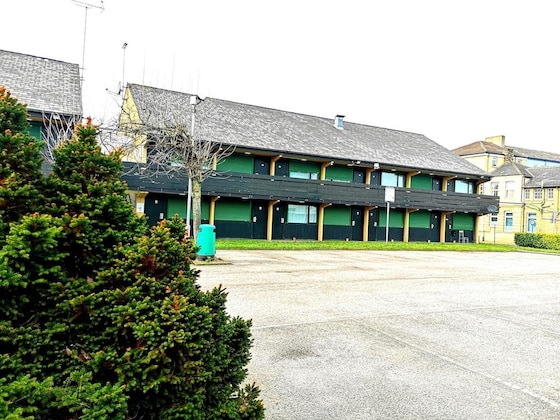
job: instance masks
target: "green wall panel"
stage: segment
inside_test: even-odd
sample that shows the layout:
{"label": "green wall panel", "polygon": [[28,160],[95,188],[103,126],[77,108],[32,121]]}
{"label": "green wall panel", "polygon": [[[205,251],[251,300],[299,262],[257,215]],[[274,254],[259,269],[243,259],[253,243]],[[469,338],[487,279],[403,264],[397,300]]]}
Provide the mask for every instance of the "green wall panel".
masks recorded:
{"label": "green wall panel", "polygon": [[432,190],[432,177],[428,175],[417,175],[411,178],[411,188],[415,189],[428,190]]}
{"label": "green wall panel", "polygon": [[329,166],[326,170],[326,180],[338,181],[345,182],[353,182],[353,172],[352,168],[347,167],[335,166]]}
{"label": "green wall panel", "polygon": [[426,211],[418,211],[410,214],[409,219],[409,224],[410,228],[429,228],[431,224],[431,220],[430,213]]}
{"label": "green wall panel", "polygon": [[307,162],[294,160],[290,161],[289,168],[290,172],[312,173],[319,174],[320,172],[320,165],[314,162]]}
{"label": "green wall panel", "polygon": [[458,230],[474,230],[475,221],[473,215],[461,213],[453,214],[453,229]]}
{"label": "green wall panel", "polygon": [[345,206],[343,207],[332,206],[326,208],[324,212],[324,225],[350,226],[351,214],[351,209]]}
{"label": "green wall panel", "polygon": [[42,124],[39,122],[32,121],[29,130],[29,134],[39,140],[41,140],[41,130]]}
{"label": "green wall panel", "polygon": [[168,196],[167,211],[167,219],[173,218],[176,213],[182,218],[186,218],[186,197],[178,197]]}
{"label": "green wall panel", "polygon": [[254,170],[254,160],[252,156],[242,155],[236,155],[234,154],[219,162],[217,167],[218,171],[226,171],[240,173],[247,173],[252,174]]}
{"label": "green wall panel", "polygon": [[248,201],[231,201],[219,200],[216,202],[215,215],[215,220],[226,221],[242,221],[247,222],[251,221],[251,203]]}
{"label": "green wall panel", "polygon": [[[394,228],[404,228],[404,212],[399,210],[390,209],[389,222],[389,227]],[[386,227],[387,215],[386,208],[380,209],[379,210],[379,227]]]}

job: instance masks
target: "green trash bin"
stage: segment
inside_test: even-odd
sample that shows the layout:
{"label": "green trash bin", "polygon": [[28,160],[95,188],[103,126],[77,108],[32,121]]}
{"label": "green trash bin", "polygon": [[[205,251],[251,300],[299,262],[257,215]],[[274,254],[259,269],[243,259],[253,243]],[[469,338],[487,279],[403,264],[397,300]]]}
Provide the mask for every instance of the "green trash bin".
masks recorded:
{"label": "green trash bin", "polygon": [[197,246],[200,248],[198,252],[199,257],[215,257],[215,243],[216,241],[215,226],[210,224],[201,224],[199,228],[199,232],[197,238]]}

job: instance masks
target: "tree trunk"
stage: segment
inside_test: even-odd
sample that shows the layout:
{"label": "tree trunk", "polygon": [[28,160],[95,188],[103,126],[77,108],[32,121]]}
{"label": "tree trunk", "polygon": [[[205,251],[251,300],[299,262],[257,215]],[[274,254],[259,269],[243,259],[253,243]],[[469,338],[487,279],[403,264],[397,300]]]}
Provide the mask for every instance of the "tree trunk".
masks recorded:
{"label": "tree trunk", "polygon": [[192,182],[192,210],[193,230],[192,234],[195,244],[196,244],[197,239],[201,222],[201,185],[202,181],[200,179],[193,177]]}

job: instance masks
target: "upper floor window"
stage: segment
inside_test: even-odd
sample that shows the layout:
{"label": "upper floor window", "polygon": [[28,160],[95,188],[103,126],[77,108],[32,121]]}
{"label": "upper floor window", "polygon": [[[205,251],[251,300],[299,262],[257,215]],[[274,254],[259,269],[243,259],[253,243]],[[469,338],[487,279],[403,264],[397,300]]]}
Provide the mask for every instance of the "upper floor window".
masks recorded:
{"label": "upper floor window", "polygon": [[473,194],[474,190],[474,185],[472,181],[462,180],[455,180],[455,192],[462,193],[466,193]]}
{"label": "upper floor window", "polygon": [[506,181],[505,184],[505,197],[508,198],[514,198],[515,194],[515,182],[513,181]]}
{"label": "upper floor window", "polygon": [[530,200],[531,196],[531,190],[529,189],[524,189],[524,200]]}
{"label": "upper floor window", "polygon": [[554,189],[552,188],[548,188],[547,191],[547,200],[553,200],[554,196]]}
{"label": "upper floor window", "polygon": [[537,188],[535,189],[534,190],[534,197],[532,197],[536,200],[541,200],[542,198],[542,190],[541,188]]}
{"label": "upper floor window", "polygon": [[309,223],[317,223],[317,207],[313,206],[289,204],[288,207],[287,222],[290,223],[306,224]]}
{"label": "upper floor window", "polygon": [[498,163],[498,157],[494,156],[493,158],[492,156],[492,163],[491,161],[492,167],[496,167]]}
{"label": "upper floor window", "polygon": [[494,196],[498,196],[499,194],[499,183],[497,182],[491,182],[491,187],[492,195]]}
{"label": "upper floor window", "polygon": [[382,172],[381,177],[381,185],[383,186],[404,187],[405,185],[405,176],[402,174],[390,172]]}

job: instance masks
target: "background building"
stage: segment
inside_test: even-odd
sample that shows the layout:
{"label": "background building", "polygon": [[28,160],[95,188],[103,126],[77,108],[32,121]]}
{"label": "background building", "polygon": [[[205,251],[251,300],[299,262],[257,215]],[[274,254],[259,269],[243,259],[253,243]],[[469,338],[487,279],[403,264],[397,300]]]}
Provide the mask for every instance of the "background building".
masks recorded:
{"label": "background building", "polygon": [[480,241],[513,244],[515,232],[545,233],[558,233],[558,223],[560,179],[560,155],[553,153],[523,148],[506,146],[504,136],[495,136],[453,150],[453,152],[479,167],[490,172],[491,180],[480,185],[480,193],[493,195],[500,198],[500,210],[492,217],[488,215],[481,218],[478,235]]}

